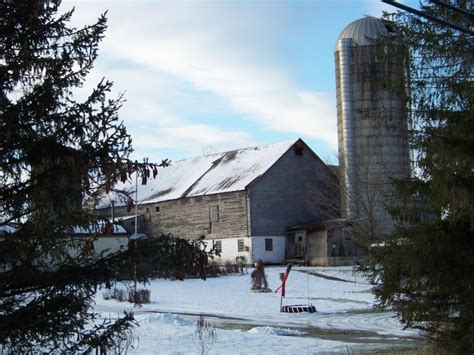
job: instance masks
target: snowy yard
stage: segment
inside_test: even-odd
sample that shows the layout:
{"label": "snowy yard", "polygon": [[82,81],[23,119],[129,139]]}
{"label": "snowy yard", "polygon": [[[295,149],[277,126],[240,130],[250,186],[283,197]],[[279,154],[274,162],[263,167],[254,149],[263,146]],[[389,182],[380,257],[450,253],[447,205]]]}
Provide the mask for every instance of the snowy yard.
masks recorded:
{"label": "snowy yard", "polygon": [[[279,313],[280,295],[273,293],[250,293],[250,268],[245,275],[223,276],[206,280],[192,279],[184,281],[155,280],[145,287],[151,290],[152,303],[134,310],[139,326],[133,331],[137,341],[132,352],[138,354],[199,353],[194,336],[198,315],[203,314],[206,320],[215,325],[217,337],[211,349],[210,354],[271,354],[346,353],[382,349],[396,349],[420,345],[422,341],[415,331],[404,330],[391,312],[377,312],[373,310],[374,299],[370,291],[370,285],[350,267],[326,268],[306,267],[294,267],[288,277],[286,298],[282,301],[284,305],[313,304],[317,309],[316,313],[301,313],[297,314]],[[132,310],[132,305],[111,300],[104,300],[100,291],[97,298],[96,310],[107,316],[113,317],[125,309]],[[280,284],[279,273],[285,271],[285,267],[267,267],[266,272],[271,289],[276,289]],[[323,276],[339,279],[328,279]]]}

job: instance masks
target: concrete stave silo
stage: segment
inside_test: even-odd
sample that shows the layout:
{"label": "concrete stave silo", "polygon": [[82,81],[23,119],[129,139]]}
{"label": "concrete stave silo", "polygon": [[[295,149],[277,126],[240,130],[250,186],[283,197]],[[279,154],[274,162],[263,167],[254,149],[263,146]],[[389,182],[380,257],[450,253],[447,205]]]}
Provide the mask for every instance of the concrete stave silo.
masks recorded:
{"label": "concrete stave silo", "polygon": [[337,40],[335,50],[339,154],[341,190],[341,208],[343,217],[350,219],[359,218],[371,218],[375,235],[382,236],[393,229],[394,222],[385,206],[397,203],[394,194],[393,180],[410,176],[410,159],[408,143],[408,120],[406,102],[402,89],[397,95],[389,85],[385,85],[383,81],[387,80],[401,88],[405,88],[406,71],[403,62],[386,59],[391,57],[377,55],[378,49],[373,40],[390,34],[390,26],[379,18],[366,17],[351,23],[342,31]]}

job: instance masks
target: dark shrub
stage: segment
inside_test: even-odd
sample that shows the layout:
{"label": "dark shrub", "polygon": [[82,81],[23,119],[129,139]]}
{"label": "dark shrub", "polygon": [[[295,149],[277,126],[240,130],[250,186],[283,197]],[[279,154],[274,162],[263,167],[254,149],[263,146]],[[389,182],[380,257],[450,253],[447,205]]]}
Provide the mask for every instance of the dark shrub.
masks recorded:
{"label": "dark shrub", "polygon": [[135,290],[131,289],[128,293],[128,301],[131,303],[142,304],[149,303],[151,302],[150,297],[150,290],[146,289],[139,289]]}

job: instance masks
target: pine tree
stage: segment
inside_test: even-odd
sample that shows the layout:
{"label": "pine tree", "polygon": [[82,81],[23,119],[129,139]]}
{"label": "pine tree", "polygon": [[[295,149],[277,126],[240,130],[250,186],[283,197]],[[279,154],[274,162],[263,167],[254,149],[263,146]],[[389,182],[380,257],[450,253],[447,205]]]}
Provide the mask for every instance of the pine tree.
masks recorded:
{"label": "pine tree", "polygon": [[[384,246],[373,251],[371,273],[375,293],[382,307],[392,307],[404,325],[420,329],[438,344],[455,353],[472,353],[474,349],[474,136],[473,36],[469,34],[407,12],[385,15],[394,27],[394,33],[380,42],[381,49],[391,46],[406,48],[408,52],[400,51],[400,61],[408,60],[410,108],[412,120],[411,142],[415,160],[415,177],[408,180],[396,182],[405,208],[393,208],[393,213],[400,222],[396,232],[384,241]],[[430,2],[420,4],[422,10],[436,18],[473,30],[472,1],[460,1],[455,4],[463,11],[456,11]]]}
{"label": "pine tree", "polygon": [[[145,282],[149,276],[173,276],[181,279],[186,271],[195,270],[203,276],[207,256],[190,242],[168,236],[138,243],[124,252],[93,256],[78,251],[85,250],[84,241],[72,238],[66,233],[72,228],[97,223],[97,217],[82,206],[97,193],[111,190],[116,182],[126,180],[134,173],[140,174],[143,183],[157,173],[157,164],[132,162],[128,157],[132,151],[131,138],[117,116],[124,98],[107,99],[113,83],[103,79],[84,101],[78,101],[74,95],[83,84],[98,54],[98,45],[106,31],[106,15],[102,14],[94,24],[78,29],[67,26],[73,11],[58,15],[59,0],[0,1],[0,206],[0,230],[4,234],[0,241],[0,342],[2,352],[19,353],[34,351],[89,352],[95,349],[107,350],[122,342],[134,324],[133,315],[129,314],[118,320],[101,322],[91,309],[97,288],[116,279],[136,277]],[[137,260],[142,260],[146,265],[140,264],[134,276],[130,271]]]}

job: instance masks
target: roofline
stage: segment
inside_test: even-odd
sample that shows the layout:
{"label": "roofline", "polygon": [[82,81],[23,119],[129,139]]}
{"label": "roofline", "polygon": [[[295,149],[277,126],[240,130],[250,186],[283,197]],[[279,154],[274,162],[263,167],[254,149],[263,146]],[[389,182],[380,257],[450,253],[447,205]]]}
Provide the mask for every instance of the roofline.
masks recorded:
{"label": "roofline", "polygon": [[[210,170],[214,168],[214,166],[212,166],[207,170],[194,182],[191,185],[180,197],[167,199],[158,201],[144,201],[137,203],[140,206],[163,203],[164,202],[175,201],[186,198],[209,196],[226,193],[233,193],[243,191],[247,191],[261,179],[285,154],[297,144],[303,144],[309,151],[321,164],[328,173],[336,179],[337,175],[329,167],[308,145],[301,137],[295,140],[289,140],[286,142],[292,142],[290,146],[275,160],[273,164],[268,167],[261,175],[257,176],[244,187],[242,188],[223,192],[207,193],[189,196],[187,194]],[[207,156],[216,156],[216,160],[229,153],[266,146],[274,145],[284,143],[282,142],[277,142],[275,143],[270,143],[253,146],[231,150],[224,152],[217,153],[206,155]],[[177,160],[176,162],[188,161],[202,157],[203,156],[197,156],[195,157]],[[125,207],[126,204],[114,206],[117,208]],[[107,206],[97,210],[103,210],[108,209],[111,207]]]}
{"label": "roofline", "polygon": [[[184,192],[180,198],[165,200],[154,203],[157,203],[167,201],[178,200],[182,198],[196,197],[205,196],[209,196],[222,193],[224,192],[220,192],[209,194],[205,194],[193,196],[188,196],[188,192],[192,190],[207,173],[215,167],[214,164],[217,160],[229,153],[234,152],[265,146],[281,144],[277,142],[278,143],[273,143],[263,144],[255,146],[250,146],[246,147],[219,153],[207,155],[208,156],[219,155],[219,157],[214,161],[212,166],[208,169],[194,182],[190,185],[188,189]],[[304,144],[311,151],[312,151],[302,139],[298,138],[278,157],[274,163],[270,166],[260,175],[256,177],[251,181],[243,188],[230,191],[226,191],[225,193],[229,193],[242,191],[246,191],[273,167],[281,158],[284,155],[296,144],[300,142]],[[195,158],[187,158],[180,161],[191,160]]]}
{"label": "roofline", "polygon": [[[231,191],[219,192],[201,195],[189,196],[175,198],[152,202],[139,202],[138,205],[139,206],[157,205],[165,202],[176,201],[184,199],[193,198],[200,198],[204,196],[211,196],[223,194],[229,194],[239,192],[244,192],[247,190],[243,189],[237,189]],[[101,211],[110,209],[110,206],[106,207],[105,207],[98,209],[97,210],[97,211]],[[126,208],[126,204],[118,206],[116,204],[115,208]],[[117,216],[113,218],[117,221],[124,217],[122,216]],[[145,213],[144,215],[143,213],[138,215],[138,217],[145,217]],[[133,217],[133,215],[127,215],[127,217]]]}
{"label": "roofline", "polygon": [[304,144],[305,147],[308,148],[309,152],[322,164],[329,174],[330,174],[335,178],[337,179],[338,177],[324,161],[312,150],[302,138],[298,138],[268,169],[262,174],[257,177],[248,184],[246,185],[245,190],[246,191],[252,187],[254,185],[273,167],[281,158],[284,155],[297,144],[299,143]]}
{"label": "roofline", "polygon": [[300,138],[299,138],[291,144],[288,149],[283,152],[276,161],[263,172],[264,173],[256,177],[245,186],[243,190],[247,191],[250,188],[256,183],[280,160],[282,156],[283,156],[292,148],[293,148],[296,143],[301,142],[307,146],[305,142]]}
{"label": "roofline", "polygon": [[[206,154],[190,157],[177,160],[173,161],[174,160],[169,160],[172,162],[178,162],[187,161],[203,157],[220,156],[215,160],[217,160],[222,156],[228,153],[235,152],[243,150],[256,148],[264,146],[274,145],[279,144],[284,142],[286,141],[279,141],[281,142],[265,143],[264,143],[256,145],[252,145],[240,148],[209,154]],[[298,138],[294,143],[295,143],[302,138]],[[292,140],[287,140],[288,142]]]}

